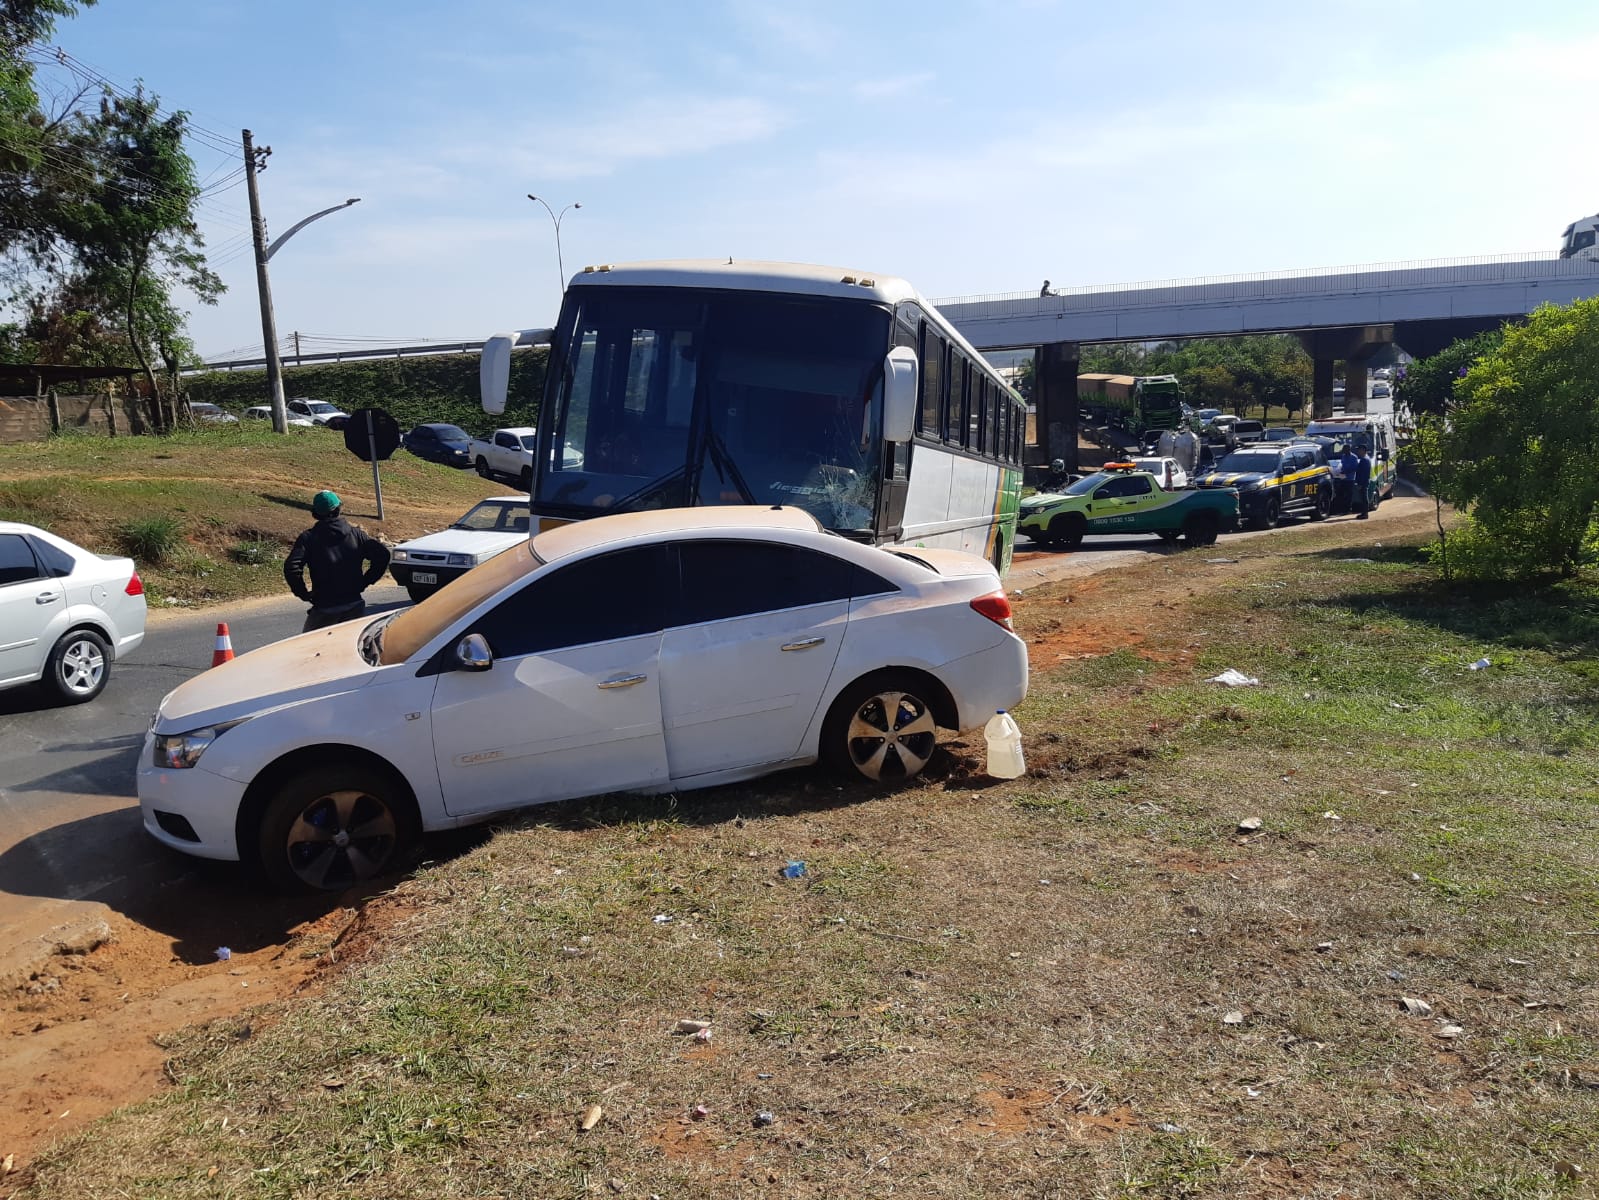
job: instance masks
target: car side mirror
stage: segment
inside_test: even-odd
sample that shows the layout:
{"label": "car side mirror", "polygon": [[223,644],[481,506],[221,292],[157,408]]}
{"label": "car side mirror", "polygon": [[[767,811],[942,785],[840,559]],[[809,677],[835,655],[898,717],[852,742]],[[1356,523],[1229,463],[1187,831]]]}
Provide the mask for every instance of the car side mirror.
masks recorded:
{"label": "car side mirror", "polygon": [[492,650],[484,637],[476,632],[463,637],[456,646],[455,654],[457,663],[464,671],[487,671],[493,666],[494,658]]}
{"label": "car side mirror", "polygon": [[909,442],[914,434],[918,402],[919,363],[915,352],[906,347],[894,347],[884,359],[884,411],[883,434],[885,440],[893,442]]}

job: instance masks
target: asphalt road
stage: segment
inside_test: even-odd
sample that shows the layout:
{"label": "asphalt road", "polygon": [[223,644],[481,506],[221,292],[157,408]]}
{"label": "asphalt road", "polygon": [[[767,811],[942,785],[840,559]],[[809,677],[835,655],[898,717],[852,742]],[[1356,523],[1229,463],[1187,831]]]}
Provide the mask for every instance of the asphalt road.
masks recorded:
{"label": "asphalt road", "polygon": [[[196,962],[209,955],[210,920],[197,923],[190,939],[184,925],[201,912],[261,902],[259,893],[238,890],[237,868],[199,862],[167,850],[144,834],[137,809],[134,770],[145,732],[164,694],[211,664],[217,621],[227,620],[236,654],[300,632],[306,608],[288,596],[201,613],[152,611],[143,646],[114,666],[104,693],[88,705],[56,707],[33,687],[0,692],[0,980],[34,953],[38,940],[107,907],[155,927],[169,929],[179,943],[195,940]],[[408,604],[403,589],[390,585],[368,590],[369,613]]]}

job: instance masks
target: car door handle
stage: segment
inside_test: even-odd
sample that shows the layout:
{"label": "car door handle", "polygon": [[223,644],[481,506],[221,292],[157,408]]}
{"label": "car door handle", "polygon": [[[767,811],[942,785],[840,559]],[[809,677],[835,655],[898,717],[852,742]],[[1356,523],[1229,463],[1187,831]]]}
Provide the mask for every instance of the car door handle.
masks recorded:
{"label": "car door handle", "polygon": [[47,592],[36,595],[36,604],[45,604],[50,603],[60,598],[60,594]]}
{"label": "car door handle", "polygon": [[808,649],[824,643],[826,637],[818,636],[788,643],[781,646],[783,652]]}
{"label": "car door handle", "polygon": [[601,689],[615,689],[629,687],[646,681],[648,675],[642,674],[633,674],[635,675],[620,676],[598,682],[597,687]]}

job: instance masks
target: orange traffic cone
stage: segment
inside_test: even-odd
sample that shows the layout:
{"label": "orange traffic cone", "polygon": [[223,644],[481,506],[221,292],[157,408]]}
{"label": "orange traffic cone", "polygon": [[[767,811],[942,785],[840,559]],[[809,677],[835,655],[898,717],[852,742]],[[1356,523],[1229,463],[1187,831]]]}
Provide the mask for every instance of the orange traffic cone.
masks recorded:
{"label": "orange traffic cone", "polygon": [[228,627],[226,623],[219,623],[216,632],[216,643],[211,666],[214,667],[233,660],[235,656],[231,643]]}

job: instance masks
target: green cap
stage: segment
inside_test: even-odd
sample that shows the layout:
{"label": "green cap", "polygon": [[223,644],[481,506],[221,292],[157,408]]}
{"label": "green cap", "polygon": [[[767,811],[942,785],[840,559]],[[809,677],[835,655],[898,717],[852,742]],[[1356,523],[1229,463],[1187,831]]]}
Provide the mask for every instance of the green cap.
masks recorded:
{"label": "green cap", "polygon": [[314,516],[319,519],[329,517],[337,513],[342,505],[339,496],[331,490],[323,490],[315,495],[312,502],[312,511]]}

